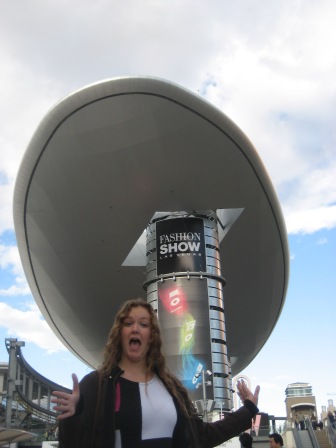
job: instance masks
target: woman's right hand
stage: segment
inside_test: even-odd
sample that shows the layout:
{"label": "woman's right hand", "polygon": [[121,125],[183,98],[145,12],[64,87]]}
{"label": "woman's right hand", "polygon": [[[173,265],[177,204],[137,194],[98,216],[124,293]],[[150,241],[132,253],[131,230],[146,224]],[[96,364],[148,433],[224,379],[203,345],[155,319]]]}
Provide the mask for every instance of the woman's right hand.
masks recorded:
{"label": "woman's right hand", "polygon": [[79,401],[80,395],[78,380],[76,374],[72,374],[73,386],[72,393],[67,393],[59,391],[53,391],[52,396],[55,397],[51,399],[51,402],[56,404],[53,409],[62,413],[56,419],[61,420],[73,416],[75,413],[76,407]]}

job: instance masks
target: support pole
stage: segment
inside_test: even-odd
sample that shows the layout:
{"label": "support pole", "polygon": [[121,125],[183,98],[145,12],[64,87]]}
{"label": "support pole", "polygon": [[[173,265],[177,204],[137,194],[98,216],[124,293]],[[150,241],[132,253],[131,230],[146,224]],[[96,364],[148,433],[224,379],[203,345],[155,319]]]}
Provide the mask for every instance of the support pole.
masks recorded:
{"label": "support pole", "polygon": [[7,348],[9,352],[9,360],[8,377],[7,392],[6,405],[5,424],[6,428],[11,428],[12,412],[14,395],[16,380],[17,363],[16,354],[17,347],[20,347],[24,345],[24,342],[18,340],[13,338],[8,338],[5,340]]}
{"label": "support pole", "polygon": [[207,405],[206,388],[205,376],[205,372],[206,371],[202,370],[202,379],[203,397],[204,415],[204,421],[207,422],[208,422],[208,416]]}

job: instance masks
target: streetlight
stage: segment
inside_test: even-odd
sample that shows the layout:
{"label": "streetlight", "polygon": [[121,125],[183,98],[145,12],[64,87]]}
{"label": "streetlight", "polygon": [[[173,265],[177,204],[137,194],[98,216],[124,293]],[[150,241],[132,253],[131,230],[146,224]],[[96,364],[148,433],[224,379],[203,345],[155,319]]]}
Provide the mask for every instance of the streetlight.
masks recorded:
{"label": "streetlight", "polygon": [[208,422],[208,412],[212,411],[213,400],[207,400],[206,395],[206,387],[212,385],[212,383],[210,380],[206,380],[205,375],[206,375],[211,378],[212,374],[213,373],[209,370],[206,371],[202,370],[201,372],[197,372],[194,376],[194,378],[198,379],[202,373],[202,383],[198,383],[196,386],[196,389],[202,386],[203,388],[203,403],[202,407],[203,413],[203,418],[205,422]]}

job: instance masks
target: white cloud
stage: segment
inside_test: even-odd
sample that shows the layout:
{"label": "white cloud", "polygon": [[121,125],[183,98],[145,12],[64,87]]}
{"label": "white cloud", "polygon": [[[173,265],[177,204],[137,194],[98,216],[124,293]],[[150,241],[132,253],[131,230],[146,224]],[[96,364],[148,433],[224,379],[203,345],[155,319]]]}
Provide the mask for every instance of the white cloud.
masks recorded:
{"label": "white cloud", "polygon": [[4,288],[0,289],[0,296],[2,296],[11,297],[9,296],[15,297],[24,295],[28,295],[31,293],[29,288],[27,284],[24,284],[23,287],[20,286],[16,284],[17,285],[12,285],[7,288]]}
{"label": "white cloud", "polygon": [[3,66],[0,62],[0,74],[2,81],[0,87],[0,95],[2,99],[0,110],[2,118],[0,125],[0,208],[0,234],[7,230],[13,230],[13,196],[16,177],[24,153],[33,134],[42,118],[63,94],[56,87],[58,81],[46,79],[41,75],[31,72],[31,68],[24,67],[20,64],[11,62],[14,66],[14,73],[3,73]]}
{"label": "white cloud", "polygon": [[[14,227],[12,210],[14,182],[7,183],[7,179],[0,180],[0,195],[1,199],[0,204],[0,235],[7,230],[12,230]],[[2,167],[3,172],[6,170]],[[2,152],[0,149],[0,156]],[[0,173],[0,179],[1,177],[1,171]],[[6,177],[5,173],[3,176]],[[4,157],[4,154],[1,155]]]}
{"label": "white cloud", "polygon": [[15,283],[6,288],[0,288],[0,296],[19,296],[32,294],[26,280],[23,270],[17,246],[8,246],[0,244],[0,268],[9,272],[14,278]]}
{"label": "white cloud", "polygon": [[321,207],[314,209],[299,210],[298,212],[292,211],[286,215],[286,223],[288,232],[292,234],[301,233],[307,234],[316,232],[322,229],[330,229],[336,227],[336,205],[328,207]]}
{"label": "white cloud", "polygon": [[[233,86],[215,84],[211,89],[221,95],[223,103],[219,106],[233,118],[248,135],[256,147],[277,190],[290,233],[304,232],[311,233],[321,229],[335,227],[336,223],[335,212],[333,206],[336,202],[336,155],[334,148],[336,141],[332,123],[327,116],[325,121],[321,120],[321,110],[331,110],[332,98],[328,98],[317,91],[314,97],[309,93],[310,100],[304,99],[307,91],[300,84],[300,80],[289,81],[285,83],[278,83],[279,75],[275,72],[269,74],[269,78],[263,74],[263,67],[259,67],[260,73],[257,77],[258,69],[249,83],[248,77],[253,69],[249,66],[245,80],[241,80],[242,88],[238,88],[238,82]],[[296,111],[291,111],[292,93],[287,91],[292,81],[292,91],[302,91],[302,97],[296,101]],[[256,91],[255,95],[250,93],[251,85],[258,77],[264,86],[254,84],[252,88]],[[226,81],[224,66],[222,75],[216,75]],[[305,222],[306,214],[310,215],[312,222]],[[237,96],[229,100],[224,92],[229,92],[229,96]]]}
{"label": "white cloud", "polygon": [[[236,30],[230,41],[230,51],[223,52],[208,68],[208,76],[203,89],[204,96],[221,109],[241,127],[255,145],[277,190],[290,232],[312,233],[323,228],[335,227],[333,206],[336,201],[336,155],[335,151],[336,135],[334,124],[336,85],[334,74],[336,66],[336,56],[332,50],[336,42],[336,35],[333,31],[333,13],[336,6],[326,1],[323,6],[309,2],[296,2],[296,13],[289,16],[287,7],[268,8],[268,20],[264,28],[260,30],[260,21],[253,22],[257,26],[256,36]],[[305,222],[305,213],[315,215],[310,224]],[[263,32],[265,39],[260,38]]]}
{"label": "white cloud", "polygon": [[42,317],[36,305],[32,303],[27,305],[28,310],[20,310],[12,307],[5,303],[0,302],[0,326],[6,328],[8,337],[16,337],[26,342],[30,342],[34,343],[38,346],[50,353],[58,351],[66,350],[65,348],[53,333],[46,322]]}
{"label": "white cloud", "polygon": [[3,269],[9,269],[15,274],[22,274],[23,276],[22,264],[21,266],[20,258],[17,246],[12,246],[0,245],[0,267]]}
{"label": "white cloud", "polygon": [[331,218],[326,224],[323,213],[319,223],[318,214],[312,227],[298,221],[302,215],[293,216],[293,212],[328,208],[336,202],[335,169],[335,147],[336,133],[334,125],[336,82],[334,74],[336,67],[334,20],[336,5],[332,0],[326,0],[321,3],[300,0],[292,3],[257,0],[252,8],[250,2],[242,0],[230,4],[226,1],[211,0],[207,5],[200,1],[192,1],[167,3],[163,2],[126,0],[115,7],[114,2],[100,0],[95,2],[74,0],[70,5],[64,0],[55,2],[48,0],[42,2],[32,1],[29,7],[18,11],[15,2],[6,2],[0,20],[0,38],[4,45],[0,66],[3,119],[0,125],[0,165],[1,179],[0,232],[13,228],[11,206],[14,181],[21,158],[29,140],[41,119],[52,105],[71,92],[90,83],[115,76],[142,74],[162,77],[181,84],[209,100],[220,108],[243,129],[257,148],[276,188],[288,222],[295,232],[312,232],[335,224]]}

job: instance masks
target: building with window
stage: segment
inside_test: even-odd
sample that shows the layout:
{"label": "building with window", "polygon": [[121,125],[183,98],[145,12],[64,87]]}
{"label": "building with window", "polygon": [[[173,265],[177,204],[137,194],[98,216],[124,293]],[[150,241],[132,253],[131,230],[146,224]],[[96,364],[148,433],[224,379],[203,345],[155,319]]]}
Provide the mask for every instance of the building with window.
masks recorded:
{"label": "building with window", "polygon": [[309,417],[314,414],[317,415],[316,408],[316,399],[313,393],[311,384],[300,382],[296,382],[288,385],[285,391],[286,397],[285,401],[287,418],[292,421],[295,421],[295,416],[301,413],[305,416]]}

